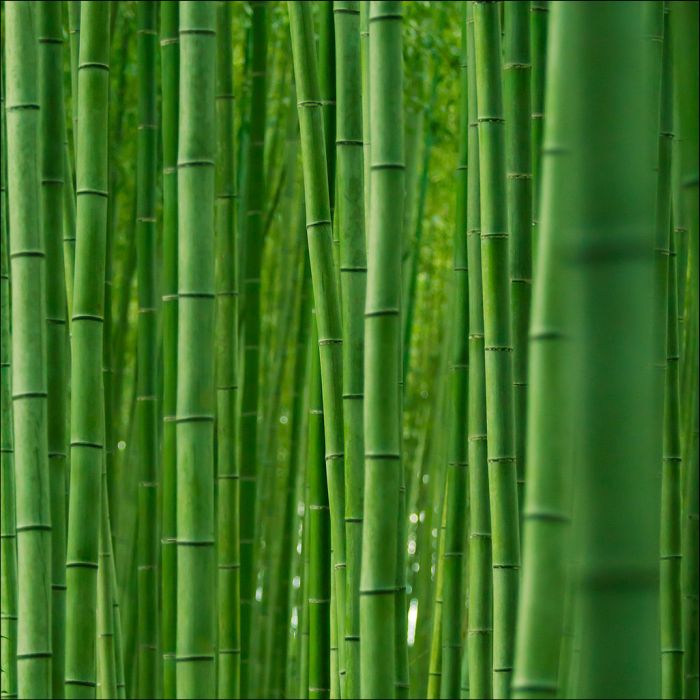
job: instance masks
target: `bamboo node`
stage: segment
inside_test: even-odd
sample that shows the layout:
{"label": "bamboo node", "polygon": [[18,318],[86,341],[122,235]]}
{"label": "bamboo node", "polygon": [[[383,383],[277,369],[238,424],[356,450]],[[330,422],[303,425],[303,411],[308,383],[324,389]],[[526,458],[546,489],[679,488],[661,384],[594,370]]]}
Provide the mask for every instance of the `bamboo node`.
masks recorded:
{"label": "bamboo node", "polygon": [[45,258],[45,253],[41,250],[26,250],[24,251],[17,251],[11,252],[9,256],[11,260],[17,258],[24,257],[28,257]]}
{"label": "bamboo node", "polygon": [[493,630],[491,627],[486,628],[470,628],[468,631],[468,635],[474,636],[483,635],[487,635],[492,634]]}
{"label": "bamboo node", "polygon": [[72,560],[74,561],[66,561],[66,568],[80,568],[94,570],[98,570],[98,564],[95,562]]}
{"label": "bamboo node", "polygon": [[398,162],[386,162],[384,163],[371,163],[370,168],[372,170],[405,170],[405,164]]}
{"label": "bamboo node", "polygon": [[177,538],[176,543],[178,546],[199,547],[203,547],[212,546],[215,544],[214,540],[189,540]]}
{"label": "bamboo node", "polygon": [[400,454],[396,453],[365,453],[364,457],[367,460],[372,460],[376,459],[378,460],[382,459],[393,460],[400,460],[401,458]]}
{"label": "bamboo node", "polygon": [[76,196],[81,195],[92,195],[99,196],[105,198],[109,197],[108,191],[90,188],[81,188],[76,191]]}
{"label": "bamboo node", "polygon": [[6,107],[6,111],[9,112],[27,110],[39,110],[40,108],[39,104],[33,103],[20,103],[13,105],[9,105]]}
{"label": "bamboo node", "polygon": [[166,46],[176,44],[180,43],[179,42],[179,38],[178,37],[174,37],[170,38],[160,39],[160,45],[162,46]]}
{"label": "bamboo node", "polygon": [[176,663],[186,662],[207,661],[214,661],[214,654],[193,654],[191,655],[176,655],[175,659]]}
{"label": "bamboo node", "polygon": [[306,223],[306,228],[307,230],[311,228],[323,226],[330,226],[331,223],[330,219],[323,219],[316,221],[311,221]]}
{"label": "bamboo node", "polygon": [[508,63],[504,63],[503,66],[504,70],[515,69],[532,69],[532,63],[512,62]]}
{"label": "bamboo node", "polygon": [[215,30],[211,29],[203,28],[179,28],[179,35],[194,35],[215,36],[216,34]]}
{"label": "bamboo node", "polygon": [[74,685],[78,686],[95,688],[97,687],[97,683],[93,681],[80,680],[74,679],[65,679],[64,682],[67,685]]}
{"label": "bamboo node", "polygon": [[16,533],[28,532],[33,531],[46,531],[50,532],[52,530],[52,526],[49,524],[28,524],[26,525],[17,525],[15,529]]}
{"label": "bamboo node", "polygon": [[17,400],[25,398],[47,398],[48,395],[46,391],[29,391],[31,392],[13,393],[12,396],[12,401]]}
{"label": "bamboo node", "polygon": [[108,64],[99,62],[87,62],[79,64],[78,69],[79,70],[90,68],[102,70],[109,72],[110,68]]}

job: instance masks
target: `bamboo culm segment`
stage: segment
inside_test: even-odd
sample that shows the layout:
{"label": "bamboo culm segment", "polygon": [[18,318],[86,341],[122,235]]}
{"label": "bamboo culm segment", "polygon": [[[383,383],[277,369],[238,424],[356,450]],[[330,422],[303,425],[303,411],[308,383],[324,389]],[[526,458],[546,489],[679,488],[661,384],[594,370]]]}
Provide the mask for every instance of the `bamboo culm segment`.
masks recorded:
{"label": "bamboo culm segment", "polygon": [[508,278],[509,238],[507,229],[505,139],[500,69],[501,54],[498,4],[476,1],[474,9],[475,54],[479,140],[482,270],[484,309],[485,363],[490,507],[491,511],[494,614],[493,644],[494,698],[508,698],[513,662],[520,559],[518,509],[514,444],[513,385],[510,299]]}
{"label": "bamboo culm segment", "polygon": [[[570,200],[568,252],[575,283],[571,318],[580,338],[573,366],[580,397],[575,418],[580,437],[577,519],[580,529],[579,603],[581,652],[577,694],[582,697],[651,697],[659,692],[658,590],[659,466],[654,460],[656,435],[653,402],[653,350],[652,259],[654,184],[651,157],[656,143],[649,63],[643,59],[644,3],[581,3],[555,5],[551,24],[562,32],[567,53],[576,56],[595,48],[597,59],[594,63],[576,61],[567,74],[570,117],[567,128],[573,178]],[[624,671],[632,657],[636,659],[634,675]],[[626,319],[624,328],[618,323],[622,314]],[[609,105],[603,114],[596,106]]]}
{"label": "bamboo culm segment", "polygon": [[237,393],[236,379],[237,331],[237,299],[235,245],[235,179],[233,129],[234,106],[233,97],[232,19],[230,3],[217,3],[217,79],[216,94],[217,116],[216,227],[216,352],[217,420],[217,467],[216,482],[217,506],[218,611],[218,697],[238,697],[240,690],[240,631],[239,608],[240,586],[239,525],[239,476],[236,457],[235,413]]}
{"label": "bamboo culm segment", "polygon": [[178,351],[176,439],[177,449],[177,617],[176,668],[177,698],[211,698],[215,696],[215,598],[201,592],[214,590],[215,581],[214,512],[214,416],[215,406],[214,351],[215,294],[214,273],[215,123],[216,13],[215,2],[186,2],[180,3],[180,101],[178,139]]}
{"label": "bamboo culm segment", "polygon": [[453,321],[450,357],[449,390],[451,407],[448,426],[446,527],[444,559],[441,694],[441,698],[453,698],[459,696],[462,647],[462,625],[464,555],[466,518],[468,459],[468,442],[465,438],[465,426],[467,422],[469,340],[469,299],[466,221],[467,216],[468,118],[466,19],[466,1],[461,6],[461,60],[459,74],[459,134],[456,179],[456,205],[453,256]]}
{"label": "bamboo culm segment", "polygon": [[[156,250],[156,150],[157,140],[156,89],[157,4],[151,0],[137,4],[138,110],[137,169],[136,178],[136,225],[138,312],[138,354],[136,416],[140,478],[138,492],[139,523],[156,523],[158,471],[158,439],[156,395],[157,343],[155,258]],[[138,629],[139,633],[138,660],[138,689],[142,698],[156,695],[158,663],[157,646],[157,569],[158,527],[138,527]]]}
{"label": "bamboo culm segment", "polygon": [[401,321],[400,312],[401,277],[401,230],[396,226],[403,218],[404,151],[403,147],[402,52],[402,10],[400,2],[377,2],[371,4],[369,22],[369,61],[371,120],[370,228],[368,236],[368,270],[365,315],[365,395],[364,418],[365,444],[365,494],[360,591],[361,693],[363,697],[394,697],[396,668],[395,648],[396,560],[386,554],[397,550],[398,506],[401,463],[400,428]]}
{"label": "bamboo culm segment", "polygon": [[163,257],[162,278],[163,370],[163,415],[160,481],[162,505],[161,528],[161,639],[163,679],[163,694],[166,699],[176,698],[176,670],[175,666],[177,577],[176,538],[176,425],[172,418],[176,414],[177,386],[177,326],[178,256],[177,192],[178,182],[177,167],[179,50],[179,5],[177,0],[168,0],[161,4],[161,69],[163,180]]}
{"label": "bamboo culm segment", "polygon": [[102,463],[104,458],[104,387],[102,371],[108,180],[107,141],[109,74],[109,7],[100,2],[82,2],[81,7],[81,36],[78,71],[78,115],[79,130],[76,166],[77,224],[71,354],[71,463],[66,573],[67,585],[66,616],[66,697],[94,697],[96,680],[95,666],[96,606]]}
{"label": "bamboo culm segment", "polygon": [[363,426],[364,314],[367,270],[365,236],[363,149],[359,18],[360,2],[334,2],[335,25],[337,101],[336,123],[337,173],[337,203],[336,216],[340,242],[340,274],[344,345],[343,358],[343,403],[345,454],[345,527],[346,541],[345,650],[346,686],[342,691],[345,697],[357,697],[360,692],[360,652],[359,597],[363,508],[364,456]]}
{"label": "bamboo culm segment", "polygon": [[[319,84],[311,11],[311,7],[306,3],[289,2],[288,6],[297,94],[305,195],[307,236],[318,334],[324,421],[325,454],[333,546],[337,563],[345,563],[344,497],[344,462],[342,388],[342,335],[339,300],[333,259],[328,180]],[[337,578],[344,586],[344,576]]]}
{"label": "bamboo culm segment", "polygon": [[469,578],[468,655],[470,691],[473,697],[490,698],[492,694],[492,645],[493,627],[492,616],[491,525],[490,519],[485,386],[484,321],[481,264],[479,156],[479,138],[477,114],[473,3],[467,2],[467,88],[469,132],[468,137],[468,151],[467,238],[469,298],[469,366],[468,445],[470,510],[469,515]]}
{"label": "bamboo culm segment", "polygon": [[572,438],[574,434],[572,420],[573,399],[569,374],[572,344],[570,284],[566,274],[566,240],[570,234],[566,226],[569,213],[569,191],[572,178],[568,137],[571,117],[567,78],[574,56],[569,51],[559,22],[551,26],[548,50],[549,65],[546,104],[548,118],[545,128],[542,157],[542,213],[539,229],[538,273],[535,282],[530,333],[529,372],[531,382],[528,404],[527,445],[528,481],[523,509],[523,575],[518,620],[515,668],[512,692],[514,698],[562,697],[568,689],[558,687],[569,559],[571,510]]}
{"label": "bamboo culm segment", "polygon": [[52,637],[52,697],[61,698],[64,693],[65,589],[66,504],[67,426],[66,410],[67,406],[67,342],[66,303],[63,254],[64,120],[63,77],[61,71],[63,48],[60,1],[35,4],[39,46],[41,202],[41,223],[46,251],[46,341],[51,353],[51,362],[47,362],[48,413],[48,446],[51,502],[52,590],[51,613]]}

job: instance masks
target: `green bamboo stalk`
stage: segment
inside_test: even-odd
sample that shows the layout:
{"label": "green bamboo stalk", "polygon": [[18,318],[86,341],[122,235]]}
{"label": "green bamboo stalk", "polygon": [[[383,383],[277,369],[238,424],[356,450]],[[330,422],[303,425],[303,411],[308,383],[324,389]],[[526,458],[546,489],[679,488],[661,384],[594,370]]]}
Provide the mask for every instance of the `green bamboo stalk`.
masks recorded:
{"label": "green bamboo stalk", "polygon": [[41,202],[41,223],[46,249],[46,341],[51,350],[51,362],[47,364],[48,411],[47,419],[52,531],[51,615],[52,635],[52,697],[62,698],[64,682],[66,498],[67,418],[66,305],[63,253],[63,214],[64,154],[63,131],[64,121],[63,100],[61,2],[54,1],[35,4],[35,18],[38,28],[39,54],[40,150]]}
{"label": "green bamboo stalk", "polygon": [[2,154],[0,198],[0,333],[0,526],[0,606],[2,610],[0,629],[2,664],[2,677],[0,683],[1,697],[17,698],[17,543],[15,523],[15,486],[11,384],[10,300],[8,216],[6,181],[7,145],[5,124],[4,65],[0,78],[3,84],[0,88],[2,103],[0,107]]}
{"label": "green bamboo stalk", "polygon": [[437,553],[434,594],[434,603],[432,613],[431,640],[426,698],[433,700],[440,697],[442,674],[442,656],[443,648],[442,644],[444,572],[444,565],[445,537],[447,512],[448,486],[445,481],[445,485],[441,507],[440,526]]}
{"label": "green bamboo stalk", "polygon": [[469,123],[468,146],[468,187],[467,210],[467,244],[469,277],[469,363],[468,458],[470,466],[469,483],[470,509],[469,536],[469,595],[468,648],[470,692],[475,698],[490,698],[492,694],[492,586],[491,563],[491,531],[487,453],[483,298],[482,289],[479,160],[479,139],[477,113],[473,4],[467,1],[467,35],[468,119]]}
{"label": "green bamboo stalk", "polygon": [[63,127],[63,138],[64,142],[63,155],[64,162],[63,169],[64,191],[63,222],[63,249],[65,292],[67,304],[67,317],[69,325],[72,319],[73,287],[75,264],[75,241],[76,219],[76,206],[71,153],[68,144],[66,125],[64,118]]}
{"label": "green bamboo stalk", "polygon": [[345,532],[346,536],[345,655],[346,677],[343,697],[358,697],[360,692],[360,656],[359,597],[363,510],[364,452],[363,424],[364,316],[367,265],[366,261],[363,164],[363,138],[359,19],[360,2],[334,2],[336,56],[337,132],[337,224],[340,240],[341,307],[342,311],[344,347],[343,360],[343,402],[345,454]]}
{"label": "green bamboo stalk", "polygon": [[365,493],[360,592],[361,690],[363,697],[395,697],[396,658],[395,621],[397,561],[385,553],[397,551],[399,491],[401,480],[401,400],[399,383],[401,372],[401,236],[396,234],[396,225],[403,217],[403,123],[402,8],[399,2],[376,2],[371,5],[369,22],[370,100],[373,112],[371,126],[371,204],[368,256],[367,299],[365,309],[365,404],[364,409],[365,453]]}
{"label": "green bamboo stalk", "polygon": [[456,179],[456,206],[453,254],[453,294],[449,384],[450,406],[448,415],[447,494],[443,584],[442,671],[440,694],[442,698],[457,698],[460,691],[460,660],[462,653],[462,613],[465,584],[463,580],[467,492],[468,442],[465,438],[464,429],[467,423],[469,307],[467,246],[467,220],[468,115],[467,90],[466,1],[460,7],[461,60],[458,79],[459,85],[459,101],[458,114],[459,134]]}
{"label": "green bamboo stalk", "polygon": [[[683,640],[681,582],[682,571],[681,524],[681,483],[682,459],[680,425],[678,331],[676,252],[673,236],[670,242],[670,249],[667,303],[668,324],[667,328],[663,460],[661,495],[660,565],[661,645],[661,680],[662,698],[680,698],[683,693]],[[663,50],[666,58],[668,40]]]}
{"label": "green bamboo stalk", "polygon": [[530,101],[531,123],[530,135],[531,140],[532,180],[532,192],[533,196],[532,209],[532,237],[531,246],[533,270],[538,252],[538,228],[540,206],[541,176],[541,169],[542,145],[544,126],[546,70],[547,57],[549,2],[545,0],[531,0],[530,5],[530,32],[531,80]]}
{"label": "green bamboo stalk", "polygon": [[136,188],[136,225],[138,314],[137,349],[138,355],[136,413],[140,481],[138,491],[139,514],[138,541],[138,692],[141,697],[152,697],[156,695],[158,672],[157,637],[157,565],[158,531],[156,524],[158,440],[157,415],[157,353],[156,287],[155,272],[156,220],[155,215],[156,139],[157,135],[156,112],[155,60],[157,41],[157,4],[151,0],[137,3],[138,127]]}
{"label": "green bamboo stalk", "polygon": [[369,2],[360,2],[360,47],[362,118],[363,127],[363,175],[365,230],[366,240],[369,233],[370,201],[370,175],[371,153],[369,72]]}
{"label": "green bamboo stalk", "polygon": [[68,525],[66,631],[66,697],[94,697],[96,680],[95,668],[96,606],[101,475],[104,456],[104,391],[102,369],[108,171],[107,162],[107,133],[109,78],[109,7],[99,2],[83,2],[81,6],[82,40],[80,44],[79,77],[79,129],[77,168],[77,231],[72,330],[71,474]]}
{"label": "green bamboo stalk", "polygon": [[237,392],[236,379],[236,363],[237,297],[235,249],[235,179],[233,129],[234,108],[231,3],[221,2],[217,4],[217,96],[216,278],[217,296],[216,332],[217,432],[217,534],[218,578],[218,698],[238,697],[240,689],[240,641],[239,598],[240,593],[239,520],[239,476],[236,458],[235,413]]}
{"label": "green bamboo stalk", "polygon": [[[562,32],[567,55],[589,55],[595,49],[596,62],[575,61],[565,75],[570,113],[566,147],[570,148],[572,177],[568,225],[571,234],[567,255],[577,282],[570,316],[580,338],[572,374],[584,380],[576,385],[582,393],[575,422],[580,439],[578,496],[580,500],[580,577],[579,584],[581,640],[578,696],[583,697],[658,697],[659,688],[658,565],[659,489],[654,410],[652,271],[651,241],[653,237],[655,175],[650,164],[656,141],[651,65],[644,55],[645,3],[559,3],[553,8],[552,27]],[[609,105],[603,113],[598,106]],[[618,321],[624,315],[624,328]]]}
{"label": "green bamboo stalk", "polygon": [[[327,478],[338,598],[344,595],[345,576],[344,485],[343,421],[341,371],[342,363],[342,339],[340,309],[333,261],[328,180],[319,84],[314,42],[311,8],[308,4],[289,2],[288,6],[299,111],[302,158],[304,173],[307,235],[315,305],[317,316],[324,418],[324,430]],[[337,621],[338,632],[342,632],[343,615]]]}
{"label": "green bamboo stalk", "polygon": [[79,54],[81,19],[81,0],[67,0],[68,12],[69,43],[70,51],[70,76],[72,107],[73,158],[77,169],[78,147],[78,122],[79,116],[78,112],[79,108],[78,94],[79,82],[78,74],[79,66]]}
{"label": "green bamboo stalk", "polygon": [[320,353],[316,341],[318,336],[314,311],[312,318],[312,341],[309,346],[310,360],[309,374],[310,378],[308,460],[307,464],[309,489],[309,541],[308,584],[309,588],[308,609],[309,627],[308,698],[330,698],[331,677],[330,658],[331,608],[331,585],[330,548],[331,532],[327,478],[323,462],[323,456],[325,452],[323,423],[325,419],[322,404],[322,395],[320,363]]}
{"label": "green bamboo stalk", "polygon": [[303,239],[305,232],[305,209],[301,196],[298,203],[298,229],[302,245],[298,248],[302,259],[297,262],[304,266],[300,282],[298,323],[292,382],[291,428],[286,483],[283,530],[281,540],[282,550],[277,597],[277,620],[274,642],[274,663],[277,667],[274,672],[274,679],[272,690],[276,697],[284,697],[284,674],[289,672],[289,658],[292,654],[289,636],[289,621],[292,610],[293,578],[291,577],[292,549],[296,550],[297,538],[292,536],[296,530],[297,518],[298,486],[301,480],[300,447],[302,443],[301,432],[305,426],[304,415],[304,383],[306,379],[307,349],[309,337],[309,300],[310,272],[306,263],[307,256],[304,250]]}
{"label": "green bamboo stalk", "polygon": [[161,559],[161,637],[164,698],[171,699],[176,697],[176,593],[177,589],[176,528],[176,426],[172,419],[176,411],[177,383],[177,278],[178,254],[177,189],[178,185],[177,168],[179,47],[178,24],[179,19],[178,4],[175,0],[161,2],[161,79],[162,101],[163,204],[162,332],[163,336],[163,413],[161,466],[162,532]]}
{"label": "green bamboo stalk", "polygon": [[7,161],[14,166],[8,170],[8,194],[11,274],[13,282],[11,300],[12,378],[16,492],[16,515],[18,594],[17,678],[19,697],[51,697],[51,538],[50,489],[47,453],[47,397],[44,277],[45,271],[45,251],[39,216],[40,175],[38,169],[39,123],[38,54],[32,4],[9,1],[5,6],[6,15],[7,135]]}
{"label": "green bamboo stalk", "polygon": [[528,327],[530,316],[532,281],[531,225],[532,215],[532,190],[530,94],[531,67],[530,59],[529,2],[506,2],[505,7],[505,29],[503,73],[504,111],[506,122],[506,148],[508,227],[510,235],[510,274],[513,353],[513,387],[515,427],[515,452],[519,503],[523,502],[526,465],[526,434],[528,375]]}
{"label": "green bamboo stalk", "polygon": [[570,314],[569,281],[566,276],[566,247],[570,181],[573,176],[570,163],[568,137],[570,115],[567,83],[572,64],[580,59],[569,51],[561,23],[552,25],[549,35],[546,110],[548,118],[545,126],[541,170],[541,215],[537,274],[535,282],[530,333],[527,445],[528,482],[523,510],[523,574],[516,643],[515,671],[512,692],[514,698],[565,697],[566,690],[558,685],[567,596],[571,513],[569,505],[572,468],[572,396],[570,376],[572,332]]}
{"label": "green bamboo stalk", "polygon": [[244,273],[243,277],[244,357],[244,369],[240,419],[241,451],[240,473],[241,477],[240,498],[242,506],[240,516],[241,589],[240,593],[241,619],[241,697],[248,697],[250,667],[251,620],[256,579],[254,558],[256,483],[258,476],[257,427],[259,408],[258,404],[260,323],[260,283],[262,256],[262,224],[265,190],[263,178],[266,100],[266,7],[264,2],[252,2],[252,51],[251,66],[252,84],[249,105],[250,134],[246,176],[247,180],[245,203],[246,208]]}
{"label": "green bamboo stalk", "polygon": [[100,520],[99,547],[97,610],[97,637],[98,697],[107,699],[117,697],[117,685],[113,605],[111,548],[110,544],[111,536],[109,521],[106,474],[103,469],[102,479],[101,498],[102,507]]}
{"label": "green bamboo stalk", "polygon": [[[696,67],[698,60],[698,37],[691,22],[698,22],[698,5],[690,2],[674,3],[672,10],[672,23],[674,79],[679,126],[679,135],[682,140],[680,151],[680,169],[684,216],[687,220],[689,273],[686,284],[687,304],[685,354],[688,359],[690,382],[681,386],[696,387],[698,379],[698,276],[700,264],[698,206],[698,84]],[[688,457],[683,480],[683,588],[684,686],[683,697],[698,697],[699,678],[698,669],[698,541],[698,391],[688,391],[685,410],[684,450]]]}
{"label": "green bamboo stalk", "polygon": [[508,698],[513,663],[520,555],[514,443],[513,386],[510,295],[507,272],[509,249],[509,235],[507,230],[505,140],[500,70],[501,51],[498,7],[495,3],[477,2],[474,7],[475,56],[479,134],[482,271],[483,279],[486,394],[490,506],[491,511],[494,611],[493,647],[494,698]]}
{"label": "green bamboo stalk", "polygon": [[176,668],[177,696],[184,698],[210,698],[215,696],[215,644],[216,638],[214,586],[215,578],[214,519],[214,421],[215,399],[214,355],[215,292],[214,272],[215,124],[216,10],[214,2],[187,2],[180,4],[180,103],[178,143],[178,348],[176,441],[177,447],[177,663]]}
{"label": "green bamboo stalk", "polygon": [[666,6],[661,26],[663,45],[662,70],[660,84],[660,114],[658,148],[658,174],[654,260],[655,346],[656,357],[655,370],[663,369],[663,377],[658,377],[656,391],[664,397],[662,420],[663,431],[662,458],[660,554],[661,676],[661,692],[663,698],[676,698],[682,695],[683,652],[681,603],[681,479],[680,410],[678,376],[679,367],[676,254],[671,235],[671,166],[673,129],[671,44],[669,10]]}
{"label": "green bamboo stalk", "polygon": [[[321,0],[318,4],[318,60],[319,82],[322,108],[329,188],[331,219],[333,219],[335,194],[336,145],[336,55],[334,31],[334,17],[332,0]],[[334,239],[334,255],[338,255],[338,241]]]}

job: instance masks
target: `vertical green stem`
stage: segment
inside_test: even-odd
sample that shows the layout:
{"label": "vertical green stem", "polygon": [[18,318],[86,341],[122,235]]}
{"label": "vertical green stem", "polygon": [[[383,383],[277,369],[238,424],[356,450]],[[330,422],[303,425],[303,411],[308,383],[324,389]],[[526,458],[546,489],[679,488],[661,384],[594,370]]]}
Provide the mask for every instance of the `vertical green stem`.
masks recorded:
{"label": "vertical green stem", "polygon": [[[162,534],[161,557],[161,637],[164,698],[171,699],[176,697],[176,669],[175,665],[177,569],[176,548],[176,427],[173,418],[176,412],[177,382],[177,298],[178,282],[177,278],[178,258],[177,242],[178,234],[177,206],[178,90],[179,67],[178,4],[176,0],[161,2],[161,73],[162,111],[163,195],[162,331],[163,375],[163,415],[161,469],[161,524]],[[122,291],[122,298],[129,296]]]}
{"label": "vertical green stem", "polygon": [[441,694],[441,698],[454,698],[459,695],[462,646],[462,614],[465,588],[463,580],[467,493],[468,447],[464,429],[467,424],[469,307],[467,244],[467,220],[468,112],[467,88],[466,1],[460,7],[461,59],[458,77],[459,87],[459,102],[458,113],[459,133],[456,181],[456,205],[453,253],[452,322],[450,361],[450,398],[448,431],[446,524],[444,560]]}
{"label": "vertical green stem", "polygon": [[47,363],[48,410],[48,445],[52,532],[51,616],[52,634],[52,697],[61,698],[64,692],[65,593],[66,497],[67,423],[67,345],[66,304],[63,253],[64,120],[63,99],[61,2],[54,1],[35,4],[35,20],[38,25],[39,54],[40,126],[41,223],[46,251],[46,342],[51,351],[51,361]]}
{"label": "vertical green stem", "polygon": [[514,445],[513,378],[512,357],[510,287],[508,278],[509,236],[507,228],[505,138],[501,77],[501,49],[498,4],[478,1],[474,4],[475,47],[480,170],[481,237],[484,313],[486,397],[490,506],[491,510],[494,612],[493,648],[494,698],[508,698],[513,662],[520,559],[518,509]]}
{"label": "vertical green stem", "polygon": [[217,474],[218,634],[218,698],[238,697],[240,689],[240,632],[239,609],[240,580],[239,535],[239,488],[235,433],[237,332],[237,297],[235,247],[235,179],[233,131],[234,105],[232,39],[232,8],[230,3],[220,2],[217,6],[217,125],[216,222],[216,373],[217,395]]}
{"label": "vertical green stem", "polygon": [[178,141],[178,340],[176,440],[177,446],[177,652],[176,664],[177,698],[211,698],[215,696],[215,654],[216,636],[214,584],[215,580],[214,515],[214,415],[215,408],[214,343],[215,306],[214,255],[215,234],[214,223],[216,131],[215,127],[216,3],[187,1],[180,4],[180,103]]}
{"label": "vertical green stem", "polygon": [[109,6],[99,2],[81,2],[82,39],[80,43],[78,117],[79,128],[76,187],[77,195],[77,226],[71,352],[72,401],[71,410],[71,462],[67,560],[66,643],[66,697],[94,697],[96,680],[95,661],[97,575],[101,501],[100,497],[105,434],[103,370],[104,288],[107,232],[109,51]]}

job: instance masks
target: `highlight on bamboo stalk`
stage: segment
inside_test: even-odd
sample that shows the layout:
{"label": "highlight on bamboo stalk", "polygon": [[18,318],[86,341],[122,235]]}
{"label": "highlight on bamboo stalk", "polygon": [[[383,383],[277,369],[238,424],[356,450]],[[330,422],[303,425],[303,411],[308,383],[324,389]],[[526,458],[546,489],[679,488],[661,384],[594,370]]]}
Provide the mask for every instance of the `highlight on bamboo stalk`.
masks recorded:
{"label": "highlight on bamboo stalk", "polygon": [[700,332],[698,190],[698,6],[694,1],[399,1],[7,0],[0,4],[0,698],[631,698],[698,699],[699,631],[698,446]]}

